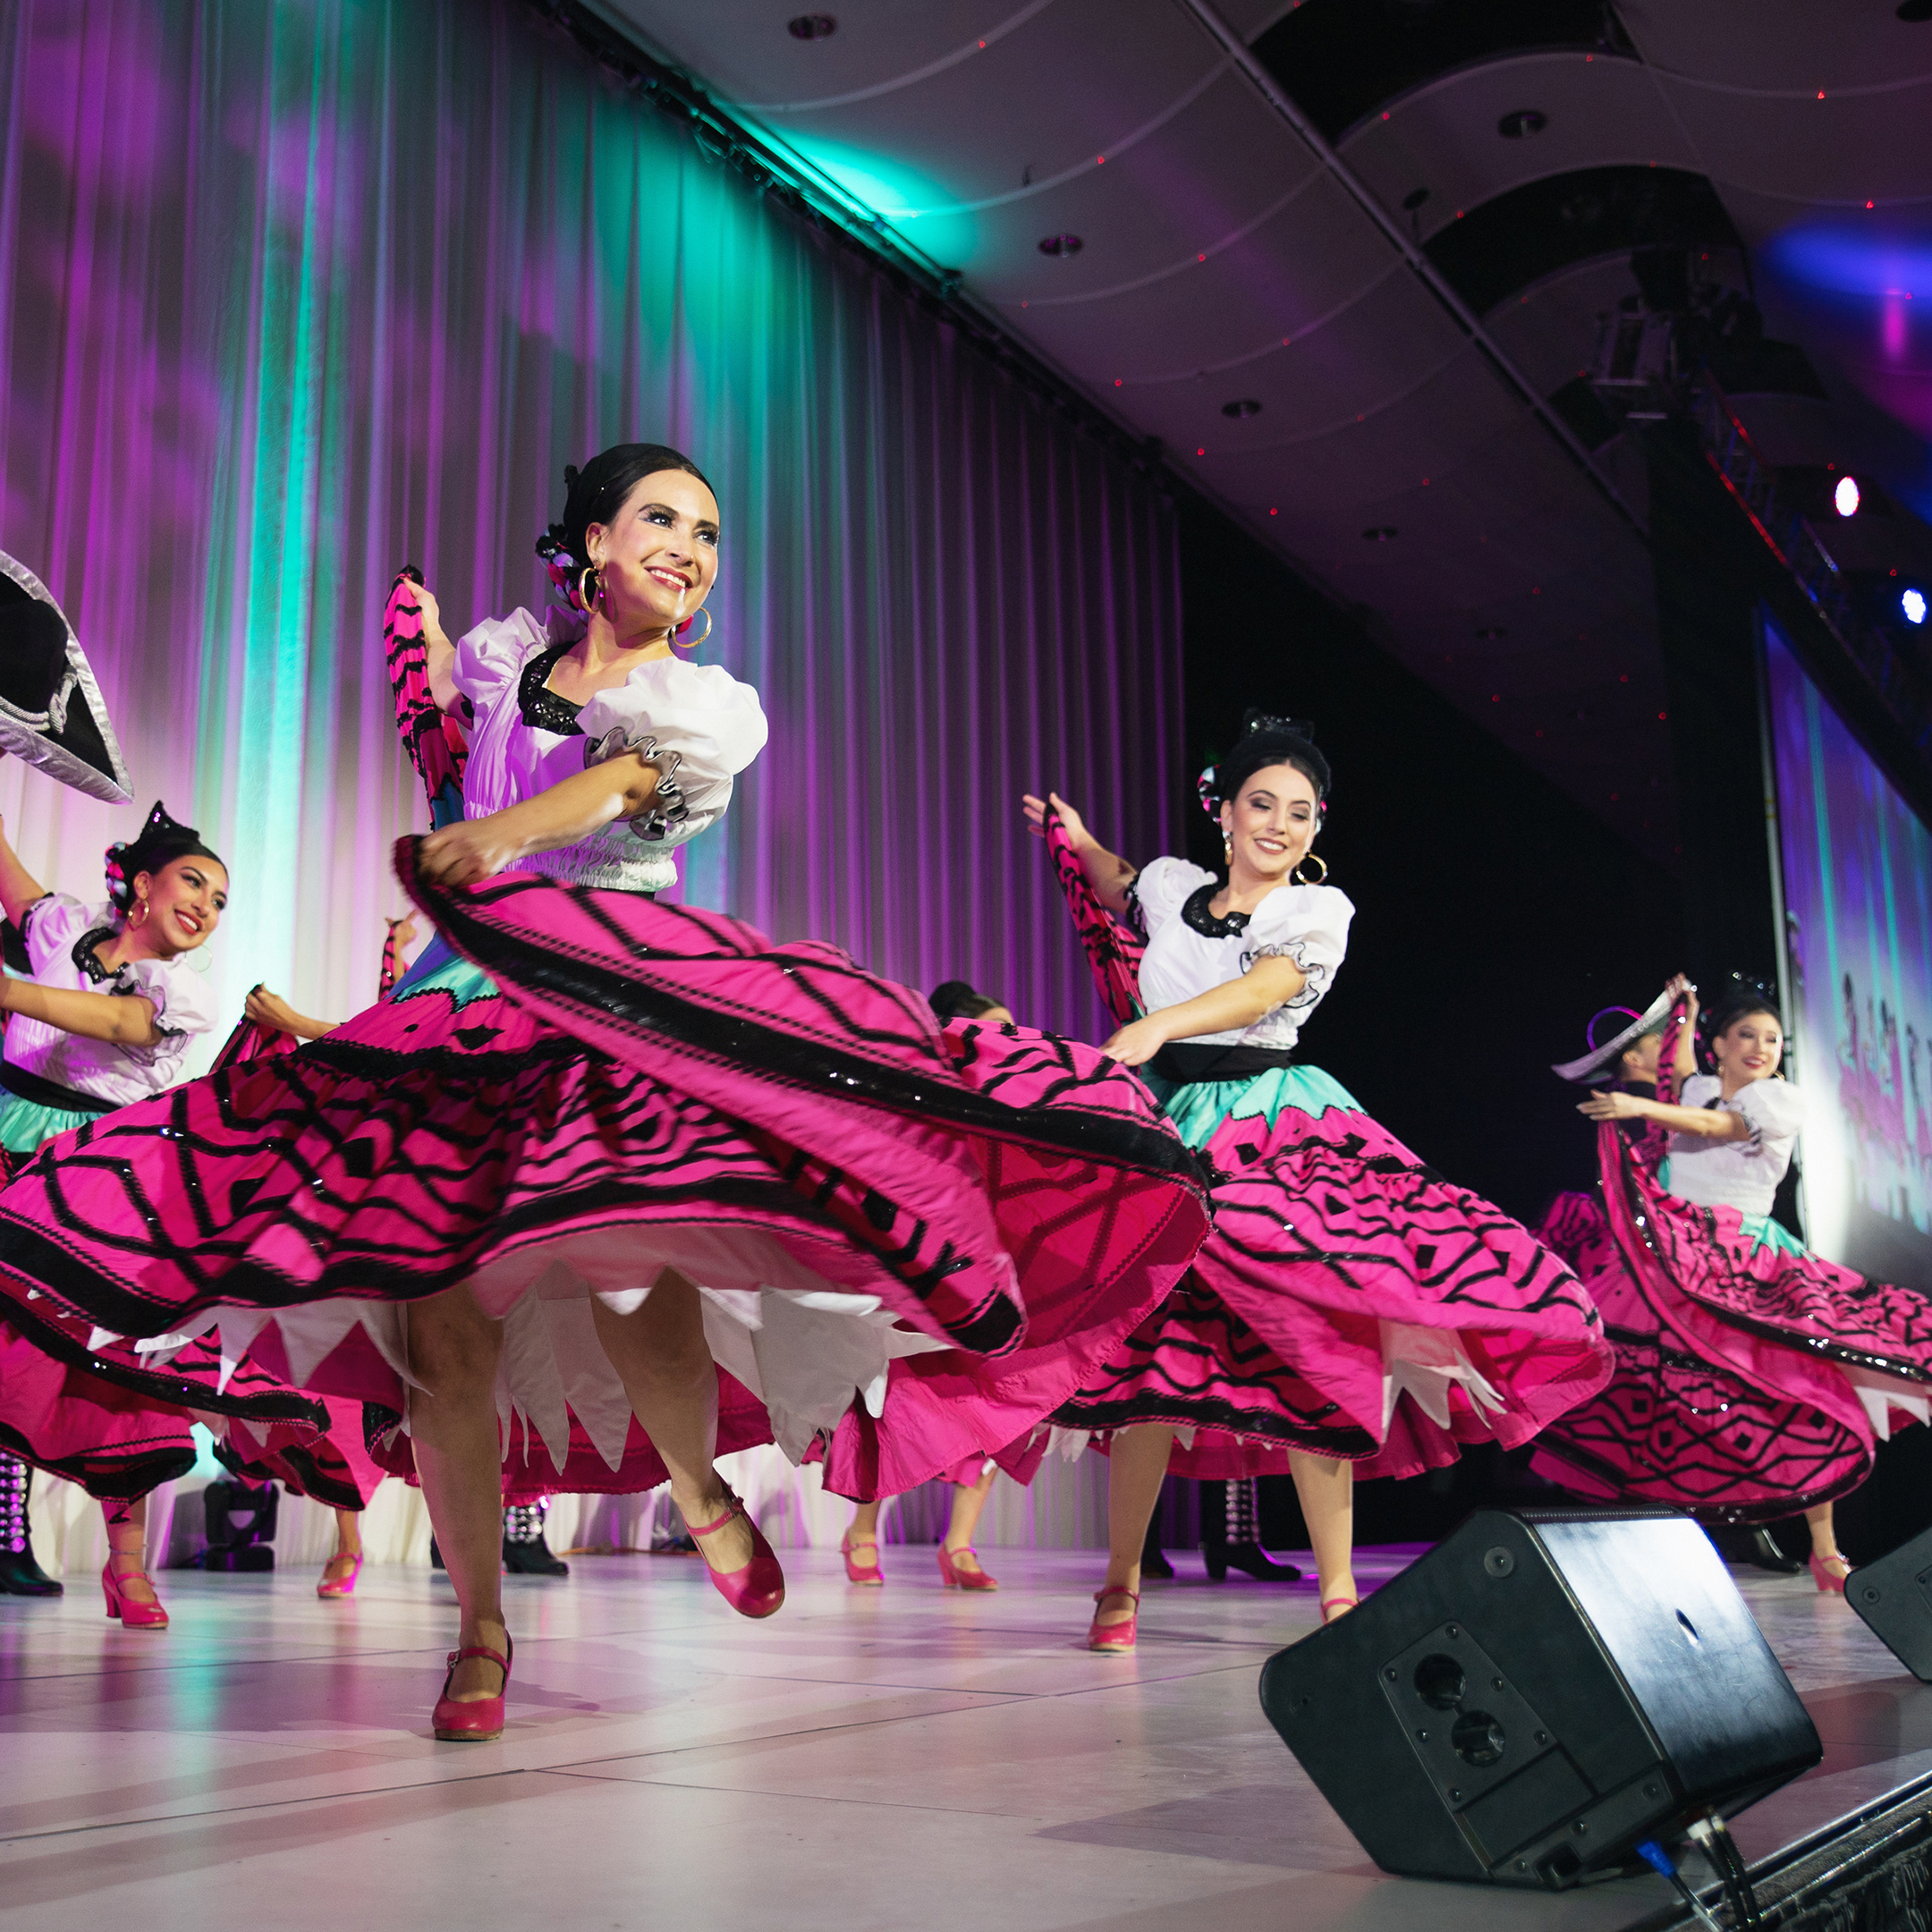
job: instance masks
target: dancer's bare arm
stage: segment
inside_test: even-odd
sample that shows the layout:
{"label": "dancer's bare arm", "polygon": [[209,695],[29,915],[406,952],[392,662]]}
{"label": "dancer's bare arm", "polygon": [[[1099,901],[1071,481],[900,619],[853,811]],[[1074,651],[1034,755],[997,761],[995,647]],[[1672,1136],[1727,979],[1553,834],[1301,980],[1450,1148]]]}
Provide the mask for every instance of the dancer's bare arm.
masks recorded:
{"label": "dancer's bare arm", "polygon": [[1086,826],[1079,812],[1054,792],[1045,799],[1024,794],[1022,803],[1030,831],[1037,837],[1045,838],[1045,818],[1050,806],[1056,810],[1070,843],[1079,857],[1089,886],[1113,913],[1125,914],[1128,891],[1139,869],[1101,846]]}
{"label": "dancer's bare arm", "polygon": [[1669,1130],[1721,1142],[1749,1140],[1757,1131],[1742,1114],[1727,1109],[1688,1107],[1668,1105],[1625,1092],[1608,1091],[1593,1095],[1579,1104],[1578,1111],[1597,1121],[1635,1118],[1652,1119]]}
{"label": "dancer's bare arm", "polygon": [[155,1007],[149,1000],[137,996],[103,995],[83,990],[47,987],[31,980],[8,978],[0,980],[0,1011],[42,1021],[64,1032],[123,1046],[147,1047],[157,1045],[164,1036],[155,1023]]}
{"label": "dancer's bare arm", "polygon": [[26,911],[46,894],[46,890],[27,870],[5,835],[4,821],[0,821],[0,907],[9,920],[19,927]]}
{"label": "dancer's bare arm", "polygon": [[1696,989],[1686,975],[1679,974],[1669,984],[1665,990],[1686,1000],[1687,1007],[1685,1021],[1678,1039],[1673,1067],[1677,1091],[1682,1092],[1683,1082],[1697,1072],[1695,1030],[1699,1010]]}
{"label": "dancer's bare arm", "polygon": [[263,987],[258,986],[248,994],[244,1006],[245,1016],[256,1023],[306,1039],[318,1038],[333,1030],[336,1023],[318,1021],[299,1013],[286,1002]]}
{"label": "dancer's bare arm", "polygon": [[449,886],[468,885],[510,869],[526,854],[573,845],[617,819],[634,818],[648,809],[657,796],[660,774],[637,753],[631,752],[591,767],[527,801],[477,819],[459,822],[430,835],[421,845],[419,865],[427,878]]}
{"label": "dancer's bare arm", "polygon": [[1165,1045],[1208,1035],[1245,1030],[1303,991],[1308,975],[1291,959],[1279,955],[1258,959],[1246,974],[1188,1001],[1159,1010],[1121,1029],[1105,1043],[1101,1051],[1123,1064],[1138,1067],[1153,1059]]}

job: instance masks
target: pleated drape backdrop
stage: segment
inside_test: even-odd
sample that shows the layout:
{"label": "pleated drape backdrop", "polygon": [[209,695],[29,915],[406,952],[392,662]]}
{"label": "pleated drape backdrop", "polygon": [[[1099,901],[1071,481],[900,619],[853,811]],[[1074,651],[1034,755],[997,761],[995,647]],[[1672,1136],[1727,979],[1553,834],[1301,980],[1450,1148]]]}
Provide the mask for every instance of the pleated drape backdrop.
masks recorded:
{"label": "pleated drape backdrop", "polygon": [[0,544],[45,577],[89,648],[135,775],[138,807],[110,811],[13,764],[0,766],[0,810],[25,861],[50,886],[97,894],[102,849],[160,795],[229,859],[234,896],[210,967],[225,1015],[258,979],[332,1019],[373,998],[394,836],[428,822],[396,742],[377,629],[393,570],[421,564],[451,628],[545,597],[533,538],[562,508],[562,468],[616,440],[658,438],[690,449],[718,485],[724,529],[714,635],[701,651],[760,689],[773,735],[725,825],[689,850],[684,894],[786,937],[821,936],[922,988],[957,974],[1005,996],[1025,1019],[1090,1037],[1104,1027],[1018,794],[1055,785],[1121,850],[1149,855],[1179,836],[1179,621],[1172,510],[1148,481],[975,353],[851,252],[756,194],[511,0],[0,0]]}

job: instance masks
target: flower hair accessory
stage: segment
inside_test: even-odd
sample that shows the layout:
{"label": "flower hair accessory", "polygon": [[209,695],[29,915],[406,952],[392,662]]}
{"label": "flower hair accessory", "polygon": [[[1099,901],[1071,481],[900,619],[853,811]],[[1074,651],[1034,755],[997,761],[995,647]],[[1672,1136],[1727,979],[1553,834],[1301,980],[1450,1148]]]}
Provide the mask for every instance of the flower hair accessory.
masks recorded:
{"label": "flower hair accessory", "polygon": [[1213,818],[1224,801],[1219,781],[1219,770],[1231,759],[1241,755],[1256,737],[1279,741],[1284,754],[1312,765],[1318,793],[1318,812],[1326,817],[1330,778],[1326,759],[1314,743],[1315,726],[1312,721],[1290,719],[1250,709],[1244,715],[1240,733],[1233,746],[1204,768],[1197,778],[1197,791],[1205,811]]}

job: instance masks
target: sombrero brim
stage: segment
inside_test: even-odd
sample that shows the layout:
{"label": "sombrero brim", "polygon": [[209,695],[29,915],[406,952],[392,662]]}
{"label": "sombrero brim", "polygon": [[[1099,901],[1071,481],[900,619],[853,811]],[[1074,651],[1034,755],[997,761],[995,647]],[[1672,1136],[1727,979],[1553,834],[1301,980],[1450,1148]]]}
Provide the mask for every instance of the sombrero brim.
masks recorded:
{"label": "sombrero brim", "polygon": [[1568,1063],[1553,1064],[1552,1071],[1563,1080],[1580,1083],[1587,1082],[1612,1064],[1623,1051],[1643,1036],[1659,1027],[1667,1017],[1674,1002],[1668,989],[1659,995],[1644,1013],[1618,1034],[1586,1055]]}
{"label": "sombrero brim", "polygon": [[[0,573],[13,588],[0,585],[0,597],[18,613],[21,594],[57,618],[65,647],[45,650],[45,634],[16,645],[14,661],[0,666],[0,749],[89,796],[111,803],[131,803],[131,780],[99,688],[73,628],[42,581],[22,564],[0,551]],[[31,628],[44,634],[52,628],[43,623]]]}

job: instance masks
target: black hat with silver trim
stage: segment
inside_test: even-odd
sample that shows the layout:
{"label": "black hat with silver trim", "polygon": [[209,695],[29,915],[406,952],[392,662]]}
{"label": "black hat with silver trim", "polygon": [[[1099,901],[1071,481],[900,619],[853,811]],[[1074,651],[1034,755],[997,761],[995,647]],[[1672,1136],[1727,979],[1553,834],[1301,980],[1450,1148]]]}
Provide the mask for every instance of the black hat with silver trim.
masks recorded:
{"label": "black hat with silver trim", "polygon": [[71,623],[43,583],[25,565],[0,551],[0,749],[89,796],[113,804],[131,802],[129,775],[95,676]]}
{"label": "black hat with silver trim", "polygon": [[[1642,1015],[1637,1016],[1617,1034],[1577,1060],[1552,1065],[1553,1072],[1571,1082],[1590,1084],[1613,1077],[1621,1053],[1648,1034],[1661,1031],[1674,1004],[1672,993],[1666,987]],[[1630,1012],[1626,1007],[1604,1011]]]}

